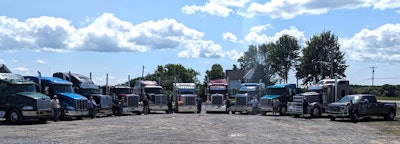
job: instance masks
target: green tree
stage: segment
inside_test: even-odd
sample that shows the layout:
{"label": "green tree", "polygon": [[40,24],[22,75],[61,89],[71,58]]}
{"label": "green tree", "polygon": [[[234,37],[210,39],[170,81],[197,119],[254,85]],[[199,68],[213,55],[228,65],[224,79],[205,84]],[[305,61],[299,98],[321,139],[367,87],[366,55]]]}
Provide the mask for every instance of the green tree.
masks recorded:
{"label": "green tree", "polygon": [[292,36],[288,35],[283,35],[274,43],[276,44],[269,44],[268,49],[269,47],[268,57],[271,62],[271,70],[272,72],[277,74],[281,79],[283,79],[284,83],[287,83],[288,79],[289,71],[293,68],[297,61],[299,56],[299,51],[300,47],[296,38]]}
{"label": "green tree", "polygon": [[345,71],[347,67],[346,62],[344,58],[344,54],[340,50],[340,46],[338,42],[338,37],[334,34],[329,31],[325,31],[318,35],[314,35],[310,40],[306,41],[306,47],[302,51],[303,56],[299,58],[299,63],[296,67],[297,72],[296,73],[296,78],[303,78],[303,84],[306,84],[313,80],[309,76],[313,77],[316,79],[322,79],[326,76],[333,78],[333,75],[336,74],[341,77],[345,77]]}
{"label": "green tree", "polygon": [[221,65],[219,64],[216,64],[212,65],[210,72],[209,70],[206,70],[206,73],[204,82],[207,82],[207,79],[211,80],[214,79],[225,79],[225,73]]}

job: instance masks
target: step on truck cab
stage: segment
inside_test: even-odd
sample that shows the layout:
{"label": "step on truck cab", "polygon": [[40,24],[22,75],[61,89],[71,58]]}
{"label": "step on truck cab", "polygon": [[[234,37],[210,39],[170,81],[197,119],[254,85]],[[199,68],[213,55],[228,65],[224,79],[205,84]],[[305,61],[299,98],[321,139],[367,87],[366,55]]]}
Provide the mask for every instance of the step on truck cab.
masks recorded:
{"label": "step on truck cab", "polygon": [[301,115],[312,117],[319,117],[327,110],[328,104],[336,101],[344,96],[349,94],[350,90],[350,85],[348,80],[342,79],[323,79],[316,84],[312,85],[307,88],[307,92],[295,95],[292,102],[288,102],[288,114],[295,116],[293,117],[298,117]]}
{"label": "step on truck cab", "polygon": [[50,98],[43,94],[36,91],[35,87],[35,83],[30,81],[25,80],[22,76],[18,74],[6,73],[0,73],[0,117],[5,118],[9,122],[13,124],[17,124],[25,120],[34,119],[38,120],[43,123],[46,123],[48,119],[53,116],[52,110],[50,107]]}
{"label": "step on truck cab", "polygon": [[129,86],[118,85],[116,86],[112,86],[108,87],[109,89],[109,94],[105,93],[105,91],[103,91],[103,94],[108,95],[112,95],[113,97],[114,95],[113,100],[117,99],[123,101],[123,114],[131,113],[135,113],[138,115],[140,115],[143,111],[143,106],[139,105],[141,100],[139,95],[133,93],[133,89]]}
{"label": "step on truck cab", "polygon": [[196,87],[195,83],[173,83],[173,91],[174,95],[173,96],[173,100],[175,107],[175,111],[178,112],[197,112],[196,101],[197,96],[198,96],[196,92]]}
{"label": "step on truck cab", "polygon": [[112,114],[112,97],[108,95],[105,95],[101,94],[101,90],[100,90],[99,86],[95,85],[91,78],[80,74],[75,73],[71,73],[55,72],[57,73],[53,73],[53,77],[56,77],[72,82],[74,90],[74,92],[84,96],[87,98],[89,98],[92,96],[95,101],[97,105],[97,111],[99,111],[95,114],[98,116],[107,116]]}
{"label": "step on truck cab", "polygon": [[60,110],[60,119],[63,120],[70,120],[74,117],[78,118],[76,119],[81,119],[89,114],[88,107],[88,99],[85,97],[79,94],[73,92],[72,83],[68,81],[59,78],[51,77],[29,76],[24,76],[25,79],[36,83],[39,90],[41,92],[45,94],[50,98],[51,98],[55,95],[57,95],[60,102],[61,107]]}
{"label": "step on truck cab", "polygon": [[225,99],[228,93],[228,84],[226,80],[227,79],[213,79],[215,80],[211,80],[208,82],[207,91],[207,96],[205,109],[206,113],[209,112],[225,112],[226,110],[226,106],[224,102]]}
{"label": "step on truck cab", "polygon": [[148,81],[140,80],[135,83],[134,92],[134,93],[139,95],[141,98],[142,101],[146,96],[149,101],[149,112],[147,113],[150,113],[150,111],[166,111],[164,112],[168,113],[168,97],[165,93],[162,87],[155,81]]}
{"label": "step on truck cab", "polygon": [[253,98],[256,98],[258,101],[260,98],[260,96],[262,96],[266,94],[265,84],[260,82],[261,83],[242,83],[239,90],[239,93],[235,95],[235,100],[234,104],[230,107],[230,112],[231,110],[233,114],[237,112],[245,113],[249,113],[252,112],[252,106],[251,102]]}
{"label": "step on truck cab", "polygon": [[274,84],[276,85],[267,86],[267,93],[266,95],[261,97],[260,100],[258,108],[261,115],[265,116],[268,112],[272,112],[273,108],[272,103],[274,99],[277,99],[279,102],[278,110],[280,115],[286,115],[287,109],[287,102],[292,101],[293,95],[295,95],[298,91],[295,84]]}

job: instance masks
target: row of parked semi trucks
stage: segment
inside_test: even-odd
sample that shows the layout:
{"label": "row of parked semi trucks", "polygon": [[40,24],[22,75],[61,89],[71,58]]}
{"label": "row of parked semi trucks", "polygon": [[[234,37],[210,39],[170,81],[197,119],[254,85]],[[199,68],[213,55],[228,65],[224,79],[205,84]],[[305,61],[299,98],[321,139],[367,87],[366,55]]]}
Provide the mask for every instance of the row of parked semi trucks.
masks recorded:
{"label": "row of parked semi trucks", "polygon": [[[173,90],[174,95],[170,97],[165,94],[163,88],[154,81],[137,81],[133,90],[128,86],[110,86],[100,87],[94,84],[91,78],[80,74],[56,72],[52,77],[42,77],[39,71],[38,76],[22,76],[17,74],[7,73],[0,73],[0,117],[4,117],[8,121],[12,123],[19,123],[23,120],[30,119],[37,119],[42,122],[46,122],[53,114],[50,108],[50,99],[53,95],[57,95],[61,104],[61,119],[69,120],[74,117],[81,119],[89,114],[87,109],[88,105],[88,97],[93,97],[97,104],[98,115],[112,115],[113,100],[119,100],[123,102],[123,113],[142,113],[143,109],[140,101],[146,96],[149,100],[149,110],[168,112],[168,101],[173,101],[173,109],[178,112],[196,112],[196,98],[198,97],[195,83],[173,83]],[[272,111],[272,102],[275,98],[279,100],[279,113],[282,115],[290,114],[296,117],[303,115],[309,115],[313,117],[317,117],[327,111],[333,121],[337,117],[344,117],[348,116],[347,104],[350,98],[363,109],[359,112],[360,116],[368,115],[372,115],[371,111],[364,109],[376,108],[374,114],[385,116],[386,119],[395,119],[397,103],[380,103],[376,101],[376,98],[369,95],[349,96],[349,81],[340,79],[327,79],[319,82],[315,85],[308,87],[308,92],[300,93],[300,89],[296,88],[296,84],[279,84],[265,87],[264,83],[242,83],[238,93],[234,95],[235,100],[232,101],[229,110],[233,113],[239,112],[246,113],[252,111],[251,101],[254,97],[259,100],[258,109],[262,116]],[[228,85],[225,79],[209,80],[206,90],[205,112],[225,112],[226,108],[225,101],[227,97],[227,93]],[[338,99],[344,104],[333,104]]]}
{"label": "row of parked semi trucks", "polygon": [[[265,116],[269,112],[273,112],[273,101],[277,100],[278,102],[276,107],[280,115],[291,115],[295,117],[303,116],[310,117],[320,117],[323,113],[327,113],[331,120],[338,118],[350,117],[349,104],[350,100],[355,104],[356,108],[354,115],[357,118],[363,117],[368,119],[372,116],[382,116],[388,120],[393,120],[396,116],[397,104],[393,102],[378,102],[375,96],[368,94],[354,94],[350,95],[350,85],[348,80],[342,79],[323,79],[317,83],[308,87],[305,93],[294,84],[278,84],[265,87],[265,83],[242,83],[238,93],[234,95],[234,99],[231,103],[229,110],[233,113],[239,112],[242,113],[248,113],[252,111],[252,106],[251,101],[255,98],[259,101],[257,108],[260,115]],[[219,80],[214,80],[210,81],[208,86],[209,92],[206,104],[206,112],[215,111],[225,111],[226,105],[221,101],[226,100],[227,86],[226,80],[223,79]]]}

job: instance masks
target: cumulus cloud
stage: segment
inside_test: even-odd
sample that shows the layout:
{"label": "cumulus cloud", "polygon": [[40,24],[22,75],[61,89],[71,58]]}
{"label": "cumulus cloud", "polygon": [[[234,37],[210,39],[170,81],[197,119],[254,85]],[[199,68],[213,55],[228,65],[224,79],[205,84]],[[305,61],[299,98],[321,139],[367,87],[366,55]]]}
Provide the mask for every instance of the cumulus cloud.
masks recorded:
{"label": "cumulus cloud", "polygon": [[396,0],[381,0],[373,2],[374,8],[377,9],[383,10],[387,9],[391,9],[400,8],[400,1]]}
{"label": "cumulus cloud", "polygon": [[143,52],[158,49],[183,49],[182,52],[193,51],[197,51],[200,53],[195,53],[179,54],[184,58],[213,57],[223,56],[221,46],[212,42],[203,39],[204,33],[198,31],[187,27],[173,19],[164,19],[156,21],[148,21],[134,25],[129,22],[121,20],[110,13],[104,13],[91,22],[87,21],[87,25],[80,28],[75,28],[70,21],[61,18],[49,17],[45,16],[37,18],[31,18],[24,21],[20,21],[14,18],[10,18],[3,16],[0,17],[0,50],[8,50],[31,49],[37,51],[57,52],[74,51],[120,52]]}
{"label": "cumulus cloud", "polygon": [[229,58],[235,61],[237,61],[242,55],[243,57],[243,53],[240,53],[235,50],[230,50],[232,51],[227,51],[226,53]]}
{"label": "cumulus cloud", "polygon": [[41,64],[45,64],[46,63],[45,60],[39,59],[36,61],[36,63]]}
{"label": "cumulus cloud", "polygon": [[351,60],[364,61],[387,62],[400,62],[400,24],[385,24],[376,29],[372,30],[368,29],[364,29],[357,33],[351,38],[347,39],[342,39],[341,44],[346,54]]}
{"label": "cumulus cloud", "polygon": [[271,24],[267,24],[265,25],[255,26],[250,29],[250,31],[258,33],[265,30],[270,29],[272,28]]}
{"label": "cumulus cloud", "polygon": [[12,70],[16,71],[16,73],[19,73],[23,75],[31,75],[30,72],[30,70],[28,68],[24,67],[17,67]]}
{"label": "cumulus cloud", "polygon": [[237,38],[233,33],[229,32],[225,32],[222,37],[223,37],[224,40],[228,40],[233,42],[237,42]]}
{"label": "cumulus cloud", "polygon": [[272,0],[261,4],[256,2],[250,4],[250,6],[244,11],[239,12],[238,14],[244,16],[248,17],[252,17],[256,15],[266,15],[273,19],[279,18],[288,19],[293,18],[298,15],[314,15],[323,14],[327,12],[332,9],[353,9],[370,6],[370,0],[356,0],[352,1],[344,0],[327,1],[309,0],[301,0],[297,1],[289,0]]}
{"label": "cumulus cloud", "polygon": [[[299,31],[298,29],[294,27],[290,27],[290,29],[285,29],[281,31],[277,32],[272,36],[265,35],[258,32],[258,28],[254,28],[254,27],[250,29],[252,29],[255,31],[251,31],[245,36],[245,40],[249,43],[255,45],[264,43],[268,43],[277,41],[281,36],[286,34],[292,36],[296,38],[301,46],[305,44],[306,38],[304,35],[304,32]],[[256,27],[258,27],[257,25]],[[254,30],[255,29],[257,30]]]}
{"label": "cumulus cloud", "polygon": [[228,17],[233,11],[234,13],[234,8],[240,8],[245,6],[245,4],[250,0],[211,0],[207,2],[206,2],[204,6],[192,5],[190,6],[186,5],[182,8],[182,12],[186,14],[196,14],[197,12],[204,13],[209,13],[207,14],[223,17]]}

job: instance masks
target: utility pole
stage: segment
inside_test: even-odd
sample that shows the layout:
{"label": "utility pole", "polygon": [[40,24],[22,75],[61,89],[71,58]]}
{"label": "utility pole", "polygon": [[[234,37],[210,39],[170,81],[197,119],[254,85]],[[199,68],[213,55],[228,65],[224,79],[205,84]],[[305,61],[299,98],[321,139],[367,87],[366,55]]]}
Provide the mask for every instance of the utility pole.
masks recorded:
{"label": "utility pole", "polygon": [[373,69],[372,70],[372,88],[374,85],[374,76],[375,68],[378,68],[374,66],[373,66],[369,68]]}

